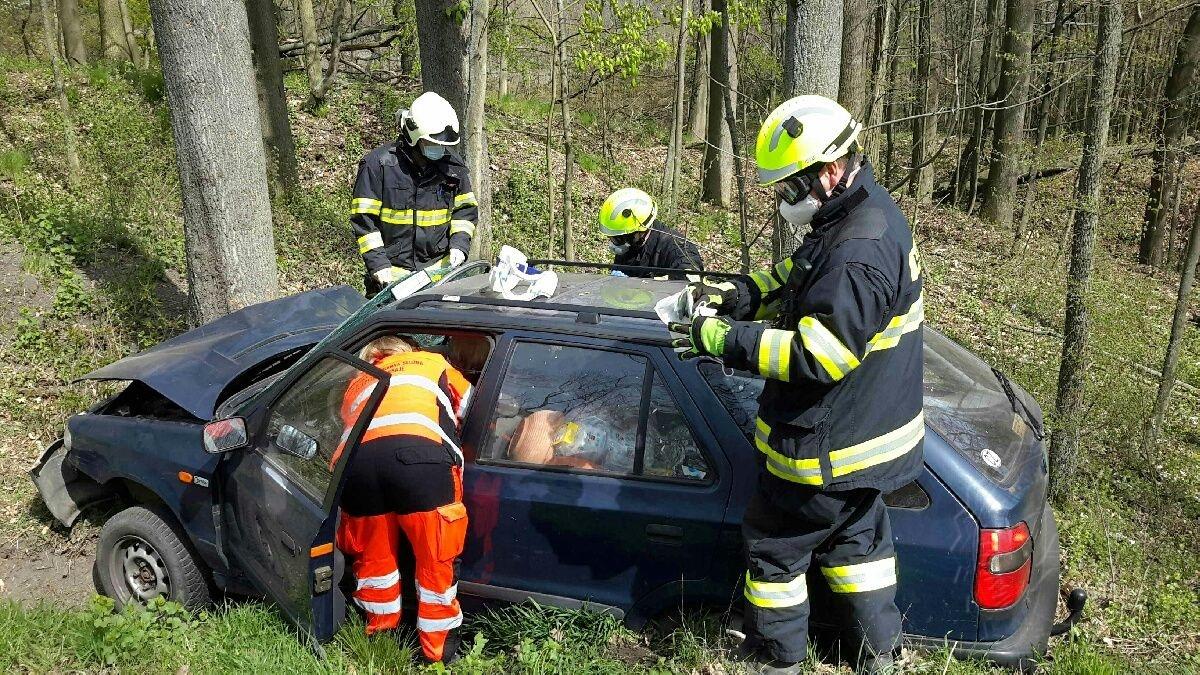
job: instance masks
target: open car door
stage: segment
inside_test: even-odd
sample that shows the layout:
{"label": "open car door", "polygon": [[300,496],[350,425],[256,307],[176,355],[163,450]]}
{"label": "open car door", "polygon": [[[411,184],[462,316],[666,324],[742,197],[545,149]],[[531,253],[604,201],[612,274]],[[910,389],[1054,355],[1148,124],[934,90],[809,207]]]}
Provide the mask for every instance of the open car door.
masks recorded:
{"label": "open car door", "polygon": [[[345,614],[345,599],[337,586],[342,567],[334,543],[341,478],[353,448],[387,388],[386,373],[335,350],[318,356],[309,368],[290,377],[268,405],[260,407],[247,418],[250,446],[230,455],[223,465],[225,550],[258,589],[271,598],[302,633],[322,642],[334,636]],[[346,401],[348,385],[357,380],[355,403],[365,396],[365,403],[356,407]]]}

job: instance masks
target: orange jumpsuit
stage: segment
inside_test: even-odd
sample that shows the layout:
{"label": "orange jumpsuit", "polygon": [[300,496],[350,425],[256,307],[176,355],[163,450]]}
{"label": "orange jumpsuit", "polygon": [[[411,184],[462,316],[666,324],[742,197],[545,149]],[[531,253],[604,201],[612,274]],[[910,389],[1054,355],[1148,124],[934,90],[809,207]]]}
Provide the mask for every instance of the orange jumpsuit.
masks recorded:
{"label": "orange jumpsuit", "polygon": [[[397,557],[401,534],[411,543],[414,554],[418,610],[417,629],[425,658],[440,662],[449,632],[462,624],[462,613],[457,599],[456,560],[464,548],[468,519],[462,499],[462,455],[459,438],[461,418],[472,389],[467,380],[438,353],[417,351],[387,356],[374,364],[391,375],[389,386],[346,470],[336,544],[351,560],[357,584],[353,599],[367,613],[367,634],[398,627],[401,611],[401,582]],[[371,395],[376,379],[364,374],[352,380],[343,398],[342,417],[350,423]]]}

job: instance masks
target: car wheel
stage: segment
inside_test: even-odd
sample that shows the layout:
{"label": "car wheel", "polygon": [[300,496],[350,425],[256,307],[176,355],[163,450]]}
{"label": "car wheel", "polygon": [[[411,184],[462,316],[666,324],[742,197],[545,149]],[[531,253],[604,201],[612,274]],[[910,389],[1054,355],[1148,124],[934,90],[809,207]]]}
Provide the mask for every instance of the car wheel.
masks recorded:
{"label": "car wheel", "polygon": [[211,595],[207,571],[199,561],[171,516],[143,506],[135,506],[120,512],[108,520],[101,531],[93,577],[99,591],[114,600],[119,608],[130,602],[144,604],[157,596],[178,602],[190,610],[197,610],[209,604]]}

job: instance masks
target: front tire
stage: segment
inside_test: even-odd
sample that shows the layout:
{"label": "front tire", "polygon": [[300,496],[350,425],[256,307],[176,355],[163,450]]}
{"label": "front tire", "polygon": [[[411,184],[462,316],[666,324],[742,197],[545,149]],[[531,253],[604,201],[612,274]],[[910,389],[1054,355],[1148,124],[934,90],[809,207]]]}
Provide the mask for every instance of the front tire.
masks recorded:
{"label": "front tire", "polygon": [[161,597],[178,602],[189,610],[197,610],[209,605],[211,598],[208,571],[198,559],[172,516],[153,507],[135,506],[120,512],[108,520],[100,534],[93,576],[98,591],[114,600],[119,609],[129,602],[145,604],[155,597]]}

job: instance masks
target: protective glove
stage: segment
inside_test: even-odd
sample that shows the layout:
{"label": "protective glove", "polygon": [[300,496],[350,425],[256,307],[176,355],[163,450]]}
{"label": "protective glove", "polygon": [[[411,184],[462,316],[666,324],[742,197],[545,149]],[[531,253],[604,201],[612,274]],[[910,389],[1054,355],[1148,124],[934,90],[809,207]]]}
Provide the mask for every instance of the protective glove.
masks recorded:
{"label": "protective glove", "polygon": [[392,266],[375,271],[373,275],[378,282],[383,285],[387,285],[397,279],[404,271],[402,268]]}
{"label": "protective glove", "polygon": [[466,259],[466,255],[462,250],[452,248],[449,252],[449,265],[452,267],[456,267],[462,264]]}
{"label": "protective glove", "polygon": [[711,278],[702,278],[687,285],[687,290],[693,300],[693,307],[698,309],[702,305],[706,305],[714,309],[717,313],[726,314],[733,311],[737,303],[739,295],[738,287],[730,281],[722,281]]}
{"label": "protective glove", "polygon": [[686,334],[686,337],[674,339],[671,345],[683,360],[705,355],[719,357],[724,356],[726,335],[733,326],[725,317],[699,317],[690,324],[675,323],[668,325],[669,331]]}

